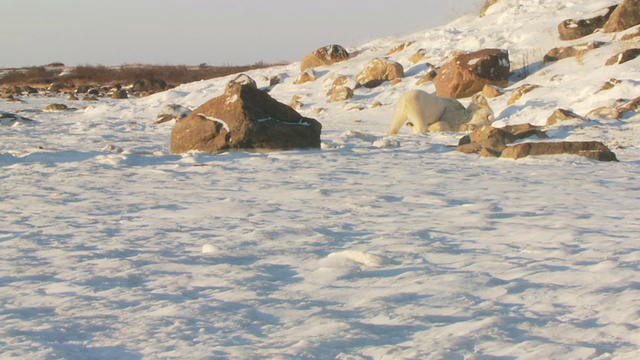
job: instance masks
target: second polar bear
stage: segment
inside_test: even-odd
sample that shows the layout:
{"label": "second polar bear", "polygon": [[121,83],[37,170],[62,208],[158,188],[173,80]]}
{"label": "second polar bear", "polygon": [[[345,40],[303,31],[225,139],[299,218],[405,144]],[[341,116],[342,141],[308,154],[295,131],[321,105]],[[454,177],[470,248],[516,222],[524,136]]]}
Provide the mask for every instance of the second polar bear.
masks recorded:
{"label": "second polar bear", "polygon": [[389,134],[397,134],[400,129],[407,121],[414,133],[418,133],[442,131],[465,131],[489,125],[495,120],[493,112],[484,96],[477,94],[472,97],[472,102],[466,109],[460,102],[455,99],[439,97],[421,90],[410,90],[399,99],[389,130]]}

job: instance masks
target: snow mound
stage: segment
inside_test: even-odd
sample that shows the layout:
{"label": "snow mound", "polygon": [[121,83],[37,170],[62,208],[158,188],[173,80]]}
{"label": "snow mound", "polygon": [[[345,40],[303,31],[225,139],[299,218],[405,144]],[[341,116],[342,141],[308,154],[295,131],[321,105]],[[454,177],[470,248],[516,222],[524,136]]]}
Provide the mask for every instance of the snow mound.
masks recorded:
{"label": "snow mound", "polygon": [[327,259],[331,262],[350,262],[356,264],[360,266],[369,267],[377,267],[382,266],[391,262],[387,258],[377,255],[365,252],[353,250],[344,250],[346,251],[335,252],[328,254]]}

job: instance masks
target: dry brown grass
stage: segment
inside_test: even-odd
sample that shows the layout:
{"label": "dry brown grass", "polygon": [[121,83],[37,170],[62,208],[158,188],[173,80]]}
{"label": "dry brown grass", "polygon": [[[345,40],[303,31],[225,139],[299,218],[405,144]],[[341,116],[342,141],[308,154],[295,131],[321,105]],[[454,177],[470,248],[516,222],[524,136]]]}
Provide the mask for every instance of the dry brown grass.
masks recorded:
{"label": "dry brown grass", "polygon": [[258,62],[252,65],[236,66],[211,66],[204,64],[197,66],[175,65],[150,65],[130,64],[113,67],[98,65],[84,65],[71,68],[66,71],[64,67],[40,66],[8,70],[0,79],[0,85],[47,85],[55,82],[78,85],[83,84],[91,84],[110,85],[118,83],[128,84],[138,80],[161,79],[169,84],[176,85],[190,82],[215,78],[256,69],[269,67],[281,64],[267,64],[263,62]]}

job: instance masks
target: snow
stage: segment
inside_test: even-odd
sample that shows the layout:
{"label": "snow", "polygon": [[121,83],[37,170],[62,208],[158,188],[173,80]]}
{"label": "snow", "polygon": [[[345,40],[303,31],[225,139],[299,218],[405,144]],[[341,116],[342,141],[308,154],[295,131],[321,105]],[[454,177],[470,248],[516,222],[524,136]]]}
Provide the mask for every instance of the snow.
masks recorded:
{"label": "snow", "polygon": [[[433,359],[550,358],[593,359],[635,359],[640,357],[640,247],[637,240],[640,233],[640,115],[632,112],[619,120],[599,118],[575,125],[559,125],[549,131],[552,140],[600,140],[614,150],[621,162],[602,163],[576,156],[535,157],[516,160],[480,158],[452,151],[462,134],[443,133],[386,135],[396,100],[429,70],[406,59],[423,47],[426,62],[439,63],[453,50],[508,49],[515,64],[521,54],[563,46],[555,30],[559,22],[615,4],[604,0],[500,0],[482,19],[470,14],[443,27],[377,41],[349,50],[356,57],[316,71],[319,80],[294,86],[300,64],[250,71],[251,78],[278,76],[282,81],[269,94],[285,104],[296,94],[304,106],[298,111],[323,123],[322,149],[263,153],[249,152],[169,154],[169,138],[173,122],[153,125],[156,116],[167,103],[193,108],[220,94],[232,77],[192,83],[144,99],[104,100],[89,105],[41,96],[21,97],[26,103],[0,102],[1,109],[36,121],[4,121],[0,127],[0,289],[0,358],[58,359],[117,358]],[[534,66],[528,79],[514,78],[505,95],[490,101],[499,125],[530,122],[541,126],[558,106],[583,115],[595,108],[640,96],[639,61],[606,67],[604,61],[621,51],[612,34],[597,33],[588,38],[609,43],[583,57]],[[404,65],[407,76],[399,85],[357,90],[349,104],[327,102],[324,78],[336,73],[354,77],[372,58],[381,57],[396,44],[415,40],[415,44],[389,58]],[[506,104],[512,90],[526,83],[543,85],[511,106]],[[63,103],[82,110],[48,113],[38,110],[51,103]],[[611,90],[597,92],[610,77],[622,81]],[[419,86],[433,92],[432,83]]]}
{"label": "snow", "polygon": [[221,124],[224,130],[228,133],[230,132],[230,129],[227,123],[223,120],[205,115],[205,114],[200,113],[197,115],[206,120],[207,120],[215,122]]}

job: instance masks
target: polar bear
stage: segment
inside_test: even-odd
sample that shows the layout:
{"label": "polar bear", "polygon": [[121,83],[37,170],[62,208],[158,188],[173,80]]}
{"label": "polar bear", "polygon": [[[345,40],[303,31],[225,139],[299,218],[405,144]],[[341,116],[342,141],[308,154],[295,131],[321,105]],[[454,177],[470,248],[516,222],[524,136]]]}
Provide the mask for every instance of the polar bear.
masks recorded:
{"label": "polar bear", "polygon": [[442,131],[463,131],[470,130],[491,124],[494,119],[493,113],[485,97],[479,94],[473,96],[471,105],[467,109],[456,99],[439,97],[421,90],[411,90],[400,97],[389,130],[389,134],[397,134],[400,129],[407,121],[413,132],[418,133]]}

